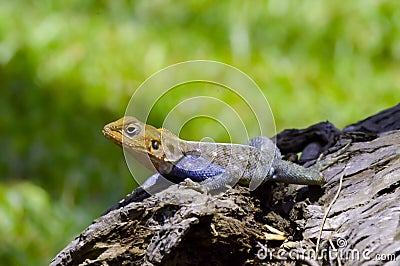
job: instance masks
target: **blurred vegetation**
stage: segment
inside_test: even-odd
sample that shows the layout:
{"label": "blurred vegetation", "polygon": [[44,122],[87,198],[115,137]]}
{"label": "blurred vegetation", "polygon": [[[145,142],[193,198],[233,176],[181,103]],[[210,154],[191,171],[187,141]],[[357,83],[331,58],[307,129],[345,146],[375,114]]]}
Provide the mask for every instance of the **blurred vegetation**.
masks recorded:
{"label": "blurred vegetation", "polygon": [[13,1],[0,0],[0,146],[2,151],[0,157],[0,262],[5,265],[23,265],[46,264],[96,217],[134,188],[135,184],[125,164],[121,150],[102,136],[101,129],[105,124],[123,115],[127,104],[134,90],[153,73],[174,63],[194,59],[211,59],[233,65],[248,74],[264,91],[274,113],[278,130],[305,127],[327,119],[340,128],[398,103],[400,88],[400,2],[363,0],[349,1],[290,1],[286,0],[233,2],[195,1],[174,2],[170,1]]}

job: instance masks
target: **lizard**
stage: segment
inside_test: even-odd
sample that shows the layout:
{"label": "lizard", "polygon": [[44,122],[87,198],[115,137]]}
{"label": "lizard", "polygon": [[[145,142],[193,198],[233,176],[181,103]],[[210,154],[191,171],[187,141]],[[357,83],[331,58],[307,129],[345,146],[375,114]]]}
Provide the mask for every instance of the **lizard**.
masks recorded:
{"label": "lizard", "polygon": [[104,136],[125,150],[144,166],[156,173],[149,178],[116,206],[105,213],[126,205],[131,201],[139,201],[153,193],[161,191],[170,185],[160,181],[166,179],[174,183],[185,181],[198,184],[202,191],[212,194],[220,193],[224,189],[231,187],[238,183],[253,190],[266,181],[272,181],[305,185],[323,185],[326,181],[321,172],[315,167],[306,168],[297,164],[281,159],[280,151],[268,137],[260,136],[253,138],[246,144],[200,142],[183,140],[166,129],[162,128],[157,128],[142,122],[134,117],[126,116],[104,126],[102,132]]}

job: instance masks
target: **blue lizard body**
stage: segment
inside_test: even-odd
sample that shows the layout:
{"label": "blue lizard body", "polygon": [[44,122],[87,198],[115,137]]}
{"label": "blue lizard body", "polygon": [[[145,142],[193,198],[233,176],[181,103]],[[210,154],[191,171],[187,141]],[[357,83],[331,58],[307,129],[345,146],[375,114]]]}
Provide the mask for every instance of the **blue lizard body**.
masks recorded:
{"label": "blue lizard body", "polygon": [[201,182],[205,180],[222,174],[225,172],[225,168],[224,168],[217,164],[211,162],[200,156],[192,155],[186,155],[179,161],[173,166],[171,172],[167,174],[162,174],[165,178],[172,182],[177,183],[181,182],[187,178],[188,178],[195,182]]}

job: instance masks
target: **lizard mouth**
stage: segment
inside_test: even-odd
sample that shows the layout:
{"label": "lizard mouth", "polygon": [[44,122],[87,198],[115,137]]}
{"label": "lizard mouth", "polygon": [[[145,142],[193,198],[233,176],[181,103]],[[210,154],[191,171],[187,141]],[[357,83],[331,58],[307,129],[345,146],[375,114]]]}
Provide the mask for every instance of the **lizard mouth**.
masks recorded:
{"label": "lizard mouth", "polygon": [[122,147],[122,133],[113,130],[106,126],[105,126],[102,131],[103,135],[108,139],[119,146]]}

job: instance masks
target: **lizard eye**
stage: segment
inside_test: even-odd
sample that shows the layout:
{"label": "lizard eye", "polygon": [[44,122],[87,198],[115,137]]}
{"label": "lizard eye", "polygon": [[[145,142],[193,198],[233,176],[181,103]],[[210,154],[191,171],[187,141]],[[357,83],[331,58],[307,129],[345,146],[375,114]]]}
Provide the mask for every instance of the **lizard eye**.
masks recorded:
{"label": "lizard eye", "polygon": [[132,125],[128,125],[125,130],[128,135],[131,136],[137,135],[137,131],[138,131],[136,127],[135,126],[131,124]]}
{"label": "lizard eye", "polygon": [[151,142],[152,147],[154,150],[158,150],[159,148],[159,142],[156,140],[152,140],[152,144]]}

